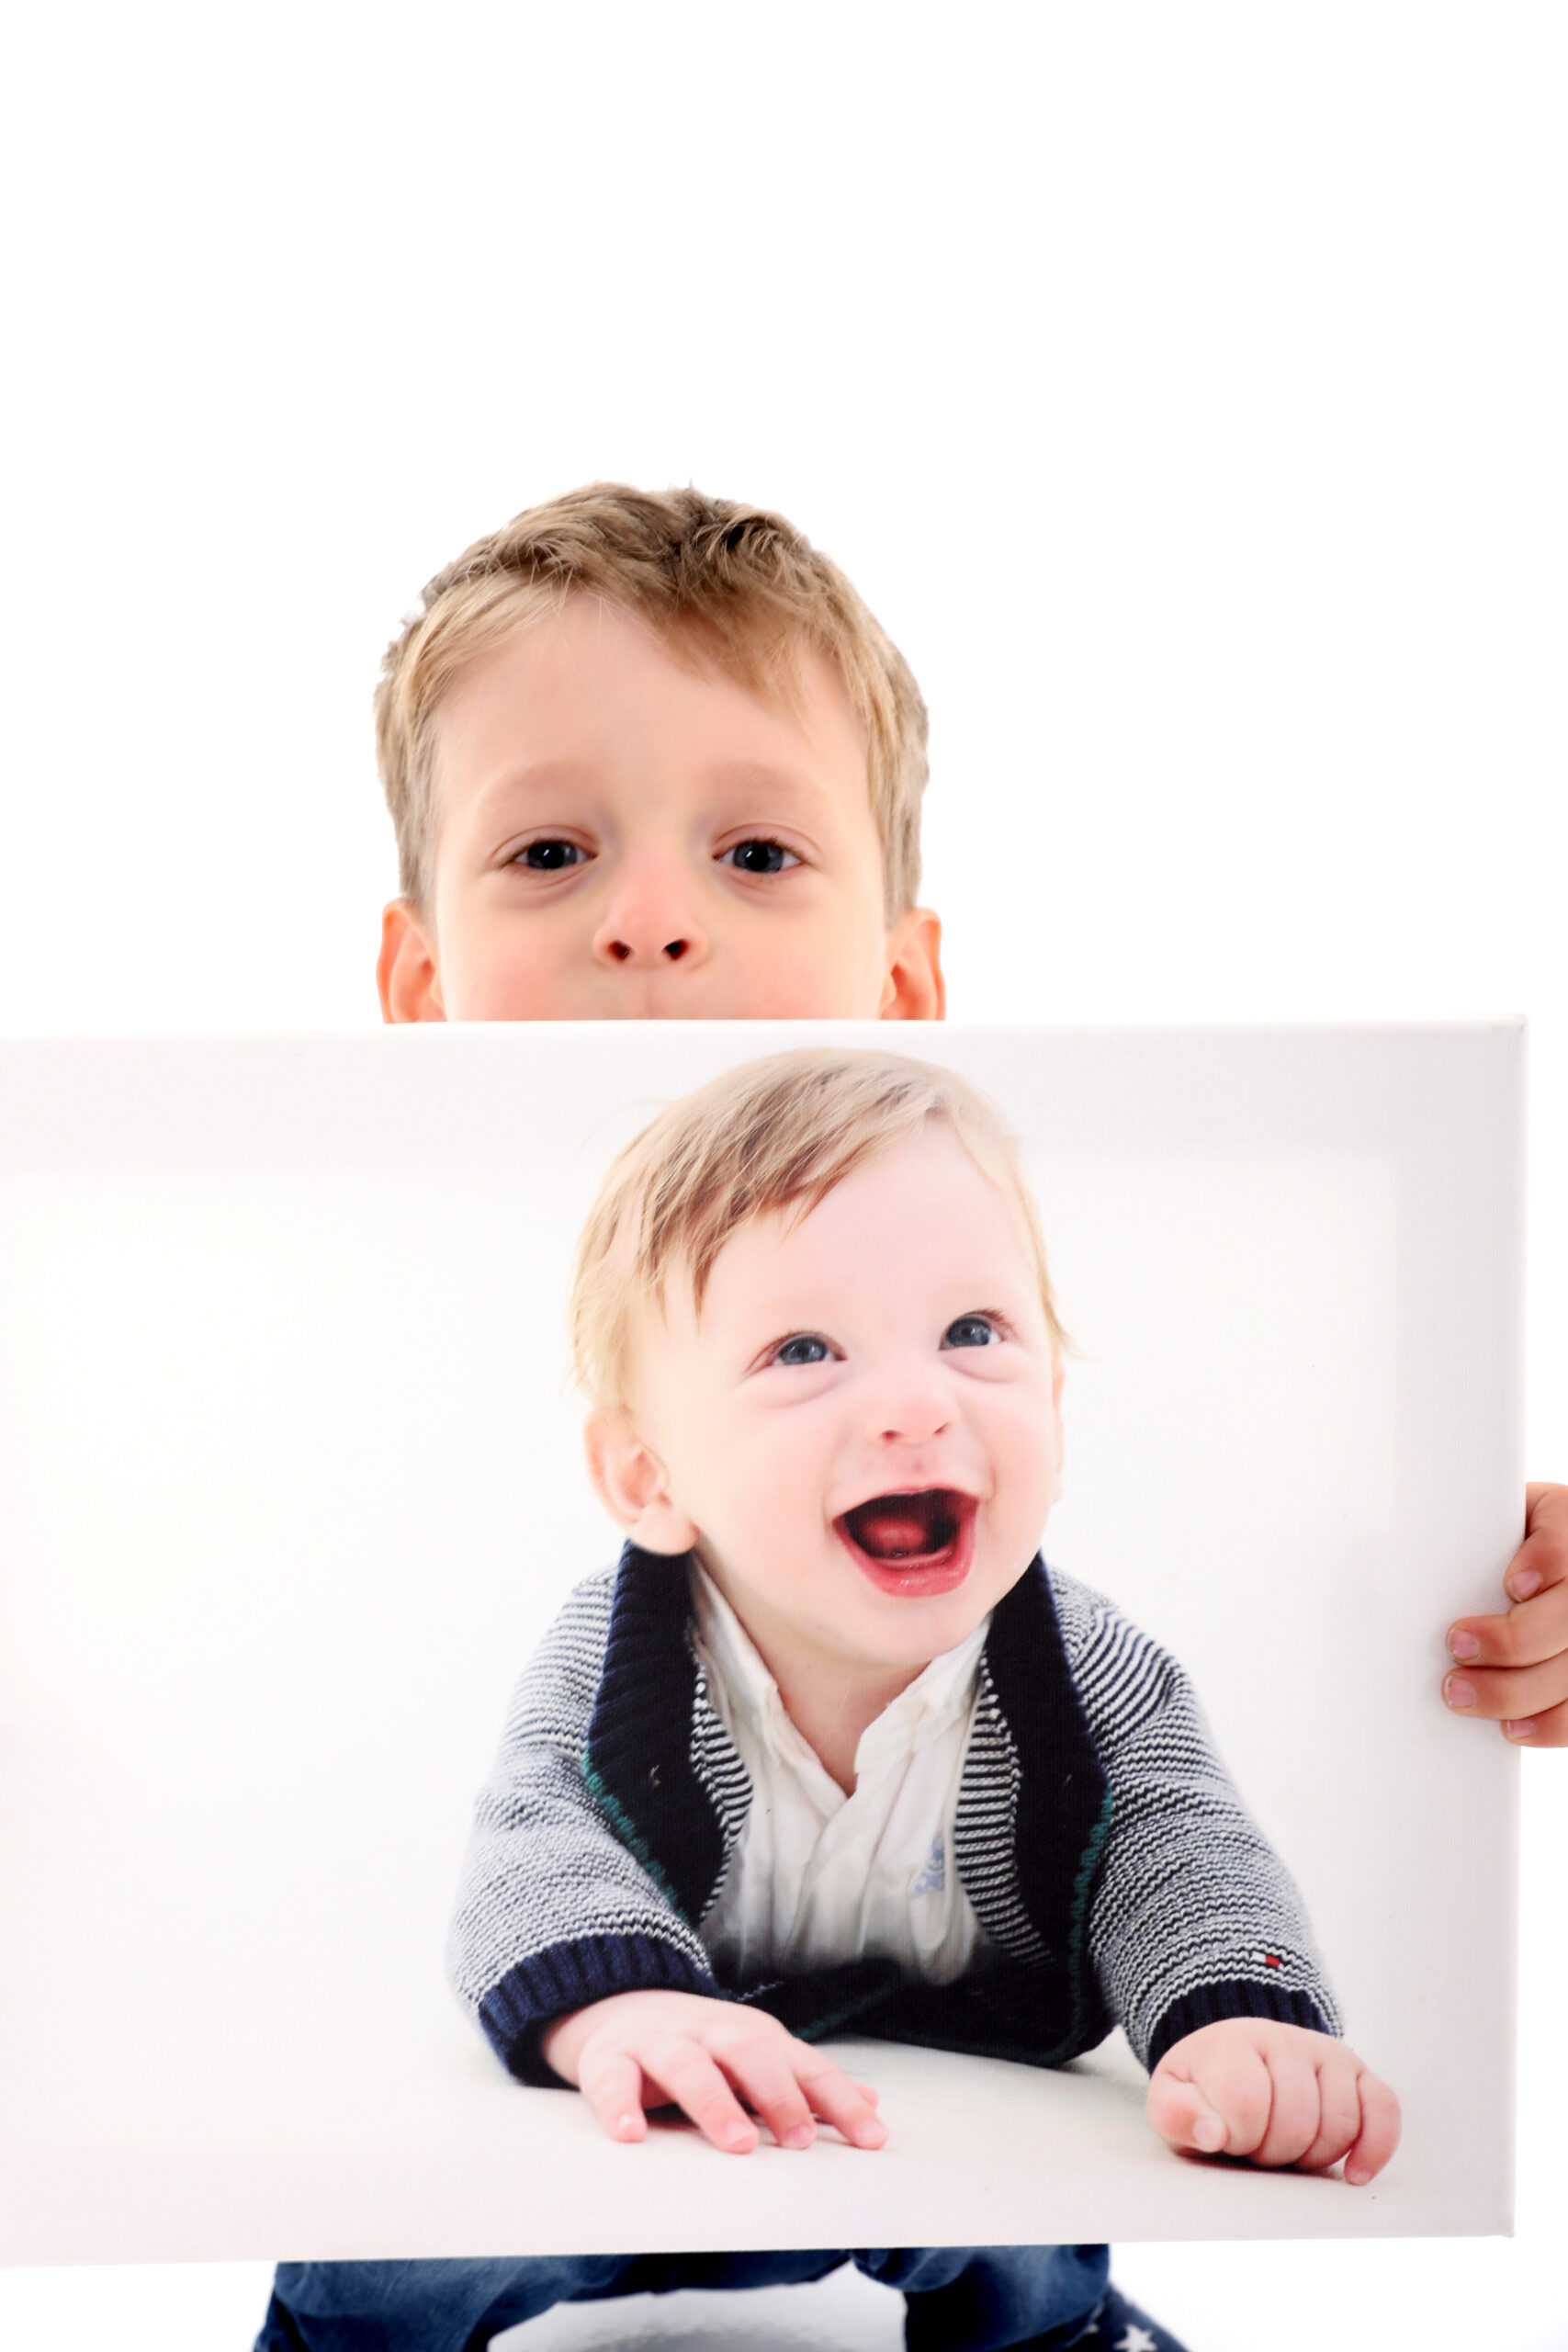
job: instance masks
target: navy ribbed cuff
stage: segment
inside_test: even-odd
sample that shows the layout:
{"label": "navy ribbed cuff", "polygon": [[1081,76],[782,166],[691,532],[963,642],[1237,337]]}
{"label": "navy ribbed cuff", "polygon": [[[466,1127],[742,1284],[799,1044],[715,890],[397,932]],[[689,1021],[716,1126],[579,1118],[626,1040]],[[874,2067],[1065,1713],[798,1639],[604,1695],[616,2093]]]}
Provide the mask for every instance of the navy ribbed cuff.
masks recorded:
{"label": "navy ribbed cuff", "polygon": [[1335,2030],[1307,1993],[1269,1982],[1237,1980],[1202,1986],[1184,1996],[1166,2013],[1151,2039],[1147,2064],[1151,2073],[1172,2044],[1202,2027],[1227,2018],[1261,2018],[1327,2034]]}
{"label": "navy ribbed cuff", "polygon": [[728,1997],[709,1971],[695,1964],[683,1951],[648,1935],[593,1935],[554,1945],[515,1964],[482,1999],[478,2016],[485,2033],[510,2073],[530,2086],[559,2087],[562,2080],[538,2054],[539,2035],[557,2018],[619,1993],[644,1990],[679,1990],[717,1999]]}

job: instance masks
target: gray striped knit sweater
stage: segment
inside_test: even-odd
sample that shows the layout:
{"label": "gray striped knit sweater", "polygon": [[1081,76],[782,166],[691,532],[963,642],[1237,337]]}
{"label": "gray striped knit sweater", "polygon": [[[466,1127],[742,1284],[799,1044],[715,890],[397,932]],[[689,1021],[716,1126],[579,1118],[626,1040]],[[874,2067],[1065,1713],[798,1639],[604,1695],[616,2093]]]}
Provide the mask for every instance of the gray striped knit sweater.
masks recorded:
{"label": "gray striped knit sweater", "polygon": [[579,1585],[515,1690],[496,1768],[479,1798],[449,1947],[454,1984],[512,2073],[530,2084],[557,2081],[537,2053],[538,2034],[558,2016],[619,1991],[666,1987],[759,2003],[807,2040],[842,2030],[1055,2064],[1093,2047],[1119,2021],[1146,2066],[1183,2035],[1219,2018],[1255,2015],[1336,2033],[1342,2030],[1296,1889],[1235,1792],[1180,1667],[1098,1594],[1037,1561],[992,1614],[954,1827],[954,1862],[990,1945],[967,1974],[942,1987],[910,1982],[889,1962],[869,1959],[756,1984],[719,1982],[699,1932],[746,1822],[750,1783],[707,1692],[693,1647],[685,1563],[626,1546],[618,1567]]}

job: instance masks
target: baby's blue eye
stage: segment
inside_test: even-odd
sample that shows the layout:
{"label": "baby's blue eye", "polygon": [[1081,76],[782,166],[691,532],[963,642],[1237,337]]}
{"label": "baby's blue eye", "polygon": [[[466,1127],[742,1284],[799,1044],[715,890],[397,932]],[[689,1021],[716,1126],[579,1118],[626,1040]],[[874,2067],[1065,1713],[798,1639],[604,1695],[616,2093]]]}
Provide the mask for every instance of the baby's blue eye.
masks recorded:
{"label": "baby's blue eye", "polygon": [[742,842],[721,854],[717,862],[730,864],[736,870],[753,875],[771,876],[801,863],[799,858],[778,841],[759,837]]}
{"label": "baby's blue eye", "polygon": [[521,864],[532,870],[551,872],[564,869],[587,861],[587,852],[576,843],[562,839],[542,839],[527,844],[513,862]]}
{"label": "baby's blue eye", "polygon": [[794,1367],[816,1364],[829,1360],[830,1351],[827,1342],[817,1335],[797,1335],[781,1343],[772,1361],[776,1364]]}
{"label": "baby's blue eye", "polygon": [[948,1328],[943,1336],[942,1346],[955,1348],[982,1347],[994,1343],[1000,1336],[992,1322],[985,1316],[970,1315],[956,1319]]}

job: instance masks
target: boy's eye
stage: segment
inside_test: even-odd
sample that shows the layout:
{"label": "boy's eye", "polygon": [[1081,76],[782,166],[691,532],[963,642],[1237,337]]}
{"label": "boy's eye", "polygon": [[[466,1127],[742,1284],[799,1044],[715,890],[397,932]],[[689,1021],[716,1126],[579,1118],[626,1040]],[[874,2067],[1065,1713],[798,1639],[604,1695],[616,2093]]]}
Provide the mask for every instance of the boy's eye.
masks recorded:
{"label": "boy's eye", "polygon": [[743,841],[720,854],[716,862],[730,864],[737,870],[754,875],[773,875],[801,863],[800,857],[775,840],[759,837]]}
{"label": "boy's eye", "polygon": [[831,1351],[828,1342],[818,1335],[803,1334],[795,1336],[781,1343],[773,1354],[772,1361],[774,1364],[787,1366],[803,1366],[815,1364],[830,1360]]}
{"label": "boy's eye", "polygon": [[990,1318],[982,1315],[967,1315],[955,1319],[943,1334],[942,1346],[953,1348],[984,1347],[998,1341],[1001,1335]]}
{"label": "boy's eye", "polygon": [[529,843],[517,855],[513,862],[536,871],[554,872],[588,861],[588,854],[580,844],[562,839],[541,839]]}

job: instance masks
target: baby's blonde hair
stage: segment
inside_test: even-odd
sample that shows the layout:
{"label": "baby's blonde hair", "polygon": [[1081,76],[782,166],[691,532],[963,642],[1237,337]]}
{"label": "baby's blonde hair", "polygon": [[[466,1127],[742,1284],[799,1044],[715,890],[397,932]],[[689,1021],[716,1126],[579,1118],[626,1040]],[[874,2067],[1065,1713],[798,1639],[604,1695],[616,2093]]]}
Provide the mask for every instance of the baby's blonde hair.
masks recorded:
{"label": "baby's blonde hair", "polygon": [[952,1134],[1017,1215],[1034,1266],[1054,1354],[1070,1347],[1057,1315],[1036,1207],[1021,1171],[1016,1144],[988,1100],[950,1069],[883,1051],[808,1047],[770,1056],[725,1073],[664,1109],[611,1163],[579,1241],[569,1308],[573,1372],[593,1406],[610,1411],[625,1405],[634,1324],[638,1309],[660,1305],[672,1272],[684,1272],[699,1315],[713,1264],[732,1235],[760,1217],[786,1211],[804,1218],[860,1165],[917,1139],[930,1125]]}
{"label": "baby's blonde hair", "polygon": [[398,842],[400,892],[419,912],[429,914],[438,800],[433,720],[457,672],[516,624],[557,612],[571,594],[592,594],[642,619],[681,661],[710,663],[754,693],[794,700],[801,652],[819,651],[835,662],[866,740],[870,801],[882,844],[886,918],[891,924],[914,905],[919,879],[919,810],[927,773],[927,712],[911,672],[843,572],[779,514],[682,488],[653,494],[615,483],[593,483],[525,511],[469,548],[426,584],[420,608],[388,649],[374,702],[378,766]]}

